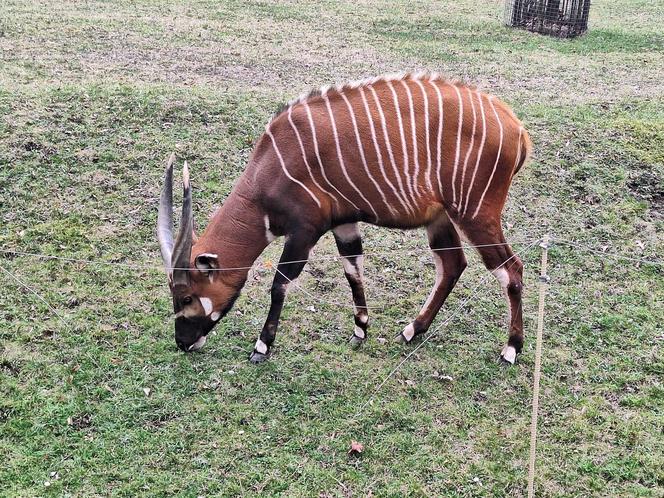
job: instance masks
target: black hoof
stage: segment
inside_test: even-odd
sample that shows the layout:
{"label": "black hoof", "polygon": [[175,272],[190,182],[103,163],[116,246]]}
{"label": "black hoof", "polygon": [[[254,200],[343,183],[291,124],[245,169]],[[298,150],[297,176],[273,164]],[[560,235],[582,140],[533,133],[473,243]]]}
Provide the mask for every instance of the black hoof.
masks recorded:
{"label": "black hoof", "polygon": [[354,335],[350,338],[349,343],[352,349],[357,349],[365,342],[366,338],[362,338],[358,336]]}
{"label": "black hoof", "polygon": [[270,355],[260,353],[254,350],[251,355],[249,359],[251,363],[255,364],[259,364],[264,362],[268,360],[269,356]]}
{"label": "black hoof", "polygon": [[396,335],[394,339],[395,341],[396,342],[400,344],[404,344],[404,345],[409,343],[408,339],[405,337],[403,333],[398,333],[400,334]]}

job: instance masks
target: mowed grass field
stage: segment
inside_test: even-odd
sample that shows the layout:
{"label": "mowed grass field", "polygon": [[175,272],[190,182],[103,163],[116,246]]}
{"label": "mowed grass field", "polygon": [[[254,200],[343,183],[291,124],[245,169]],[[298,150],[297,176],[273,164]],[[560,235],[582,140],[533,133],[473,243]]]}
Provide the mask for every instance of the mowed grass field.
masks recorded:
{"label": "mowed grass field", "polygon": [[[646,0],[597,0],[592,4],[590,33],[570,42],[503,27],[501,1],[461,2],[67,1],[4,0],[0,6],[0,249],[83,260],[74,262],[0,253],[0,496],[525,496],[526,486],[540,248],[525,249],[545,233],[595,249],[598,254],[555,243],[549,253],[551,283],[547,299],[536,486],[538,496],[662,496],[664,492],[664,283],[662,267],[611,258],[606,253],[661,260],[664,249],[664,5]],[[346,342],[352,331],[351,299],[330,235],[322,239],[298,284],[289,294],[272,359],[258,367],[246,361],[266,314],[273,271],[260,263],[279,258],[280,240],[261,257],[240,300],[198,354],[183,354],[175,348],[170,298],[155,236],[156,209],[165,157],[173,150],[191,165],[197,225],[201,230],[243,170],[253,144],[279,103],[319,85],[397,71],[429,69],[475,84],[509,102],[531,132],[536,158],[516,177],[504,215],[505,230],[526,263],[524,308],[527,342],[516,366],[506,368],[496,361],[506,338],[506,309],[499,287],[470,249],[470,265],[433,326],[437,334],[418,350],[362,409],[386,375],[413,349],[391,341],[419,310],[435,277],[422,230],[405,232],[365,227],[366,277],[371,319],[370,339],[360,351],[351,351]],[[352,439],[365,445],[360,458],[347,455]]]}

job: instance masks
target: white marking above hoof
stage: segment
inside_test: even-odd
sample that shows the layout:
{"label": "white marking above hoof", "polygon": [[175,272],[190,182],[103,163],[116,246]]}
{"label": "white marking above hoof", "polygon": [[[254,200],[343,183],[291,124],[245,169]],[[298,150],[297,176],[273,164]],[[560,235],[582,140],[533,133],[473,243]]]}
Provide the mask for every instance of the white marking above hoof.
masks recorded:
{"label": "white marking above hoof", "polygon": [[260,339],[258,339],[255,345],[255,351],[262,354],[267,354],[268,350],[268,346]]}
{"label": "white marking above hoof", "polygon": [[356,349],[360,347],[365,341],[366,340],[355,335],[354,335],[350,338],[349,342],[352,349]]}
{"label": "white marking above hoof", "polygon": [[414,327],[413,327],[412,323],[406,326],[403,331],[402,334],[408,343],[412,340],[415,335]]}
{"label": "white marking above hoof", "polygon": [[517,353],[514,347],[509,345],[506,345],[503,349],[501,353],[501,358],[505,361],[513,365],[515,362]]}
{"label": "white marking above hoof", "polygon": [[354,331],[354,336],[359,337],[357,338],[364,339],[365,337],[365,333],[363,329],[356,325],[355,324]]}

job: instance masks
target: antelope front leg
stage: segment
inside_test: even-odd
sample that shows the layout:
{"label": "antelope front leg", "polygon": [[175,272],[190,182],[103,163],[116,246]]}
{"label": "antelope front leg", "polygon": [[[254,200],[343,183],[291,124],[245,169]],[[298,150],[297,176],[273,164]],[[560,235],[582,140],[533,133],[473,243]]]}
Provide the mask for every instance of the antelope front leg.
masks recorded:
{"label": "antelope front leg", "polygon": [[[281,312],[289,285],[299,276],[306,263],[310,251],[317,239],[307,234],[292,234],[287,240],[277,268],[271,289],[271,304],[266,321],[249,359],[254,364],[261,363],[268,359],[271,347],[275,339]],[[294,263],[287,263],[294,260]]]}
{"label": "antelope front leg", "polygon": [[427,227],[428,239],[436,269],[436,280],[428,298],[417,316],[396,338],[397,342],[408,343],[416,336],[426,332],[466,267],[467,263],[463,251],[460,247],[460,241],[458,233],[446,217],[435,221]]}
{"label": "antelope front leg", "polygon": [[342,257],[344,272],[351,288],[354,305],[354,332],[350,339],[351,347],[357,348],[366,340],[368,324],[368,312],[362,277],[363,277],[363,251],[361,237],[357,223],[341,225],[333,229],[336,244],[339,252]]}

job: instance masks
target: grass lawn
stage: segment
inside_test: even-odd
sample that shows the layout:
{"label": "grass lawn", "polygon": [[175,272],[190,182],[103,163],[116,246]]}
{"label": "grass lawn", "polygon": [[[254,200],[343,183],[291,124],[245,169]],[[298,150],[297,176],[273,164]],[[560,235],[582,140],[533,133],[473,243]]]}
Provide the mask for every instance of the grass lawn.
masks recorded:
{"label": "grass lawn", "polygon": [[[417,312],[435,277],[422,230],[404,232],[364,226],[367,286],[372,320],[369,342],[356,353],[345,344],[353,326],[350,295],[330,235],[322,239],[296,288],[289,294],[272,360],[257,367],[246,361],[267,312],[272,270],[257,266],[242,297],[199,354],[176,351],[168,290],[154,233],[163,161],[173,149],[192,166],[196,218],[200,228],[232,188],[267,120],[280,103],[314,86],[395,71],[427,69],[472,82],[509,102],[531,132],[537,157],[515,180],[503,219],[517,251],[546,233],[615,254],[662,260],[664,245],[664,5],[648,0],[596,0],[591,7],[589,34],[573,41],[561,41],[502,26],[502,2],[461,0],[457,2],[71,1],[4,0],[0,7],[0,249],[88,260],[89,264],[0,253],[0,496],[524,496],[526,490],[539,248],[524,252],[526,344],[517,365],[506,369],[496,361],[505,339],[506,308],[499,287],[471,250],[469,267],[435,323],[434,330],[480,285],[476,295],[385,384],[365,410],[359,411],[381,381],[412,349],[390,341]],[[536,487],[538,496],[664,496],[664,270],[556,244],[549,253],[551,284],[547,302]],[[361,458],[347,456],[351,439],[365,445]],[[261,259],[277,259],[282,242],[275,242]]]}

